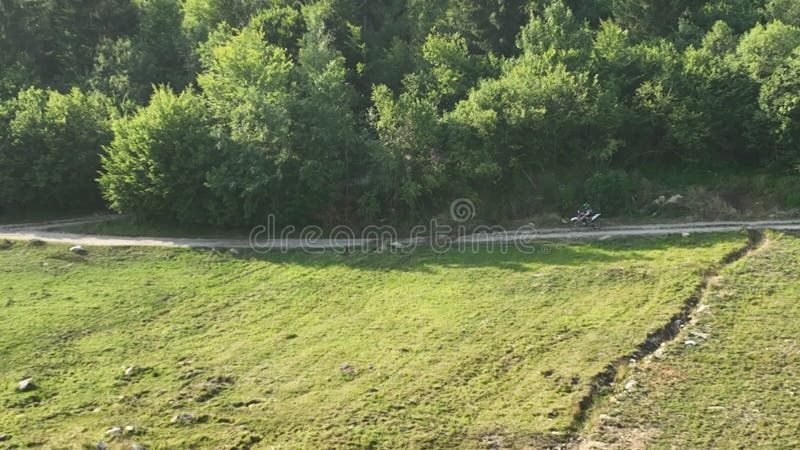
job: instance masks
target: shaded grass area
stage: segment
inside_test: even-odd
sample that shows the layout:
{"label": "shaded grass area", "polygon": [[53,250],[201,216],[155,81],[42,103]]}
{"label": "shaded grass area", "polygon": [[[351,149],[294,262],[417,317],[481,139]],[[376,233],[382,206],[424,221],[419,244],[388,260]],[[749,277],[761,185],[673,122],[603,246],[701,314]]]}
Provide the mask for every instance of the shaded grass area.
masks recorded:
{"label": "shaded grass area", "polygon": [[128,216],[121,216],[112,219],[89,223],[56,227],[54,230],[72,233],[94,235],[120,236],[157,237],[211,238],[247,238],[252,228],[243,227],[239,228],[220,228],[207,225],[185,225],[170,223],[161,223],[141,221]]}
{"label": "shaded grass area", "polygon": [[[62,246],[34,247],[22,242],[0,251],[0,432],[10,435],[9,447],[94,445],[100,440],[119,446],[135,441],[149,448],[253,447],[356,447],[469,448],[542,446],[565,438],[592,379],[610,361],[629,352],[679,310],[706,268],[745,243],[746,236],[730,234],[626,240],[576,245],[554,244],[549,254],[510,253],[379,255],[310,255],[297,252],[259,257],[180,249],[93,248],[86,257],[72,255]],[[15,392],[16,381],[34,376],[36,389],[26,393]],[[132,425],[136,431],[109,438],[105,430]]]}
{"label": "shaded grass area", "polygon": [[40,222],[69,219],[85,216],[101,212],[99,208],[94,208],[88,207],[68,210],[46,209],[27,211],[22,211],[0,210],[0,225],[6,225],[28,223]]}
{"label": "shaded grass area", "polygon": [[762,247],[724,271],[704,298],[694,323],[686,328],[678,340],[650,363],[631,375],[638,387],[631,392],[619,394],[597,411],[592,439],[603,442],[616,442],[615,448],[628,448],[638,440],[655,449],[759,448],[770,449],[800,449],[800,349],[800,240],[797,236],[772,234]]}

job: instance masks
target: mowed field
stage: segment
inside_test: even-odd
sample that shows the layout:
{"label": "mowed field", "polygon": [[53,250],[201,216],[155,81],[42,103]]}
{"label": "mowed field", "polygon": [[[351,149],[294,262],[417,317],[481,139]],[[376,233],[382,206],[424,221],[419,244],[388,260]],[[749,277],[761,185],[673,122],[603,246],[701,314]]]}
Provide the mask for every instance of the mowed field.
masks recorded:
{"label": "mowed field", "polygon": [[[723,270],[703,298],[693,323],[686,327],[673,343],[630,372],[629,377],[617,384],[618,392],[594,413],[590,436],[581,448],[608,449],[650,448],[655,449],[800,449],[800,240],[796,236],[769,234],[761,246],[748,256]],[[625,385],[633,388],[626,392]]]}
{"label": "mowed field", "polygon": [[[650,332],[663,327],[684,305],[710,267],[748,243],[744,233],[551,245],[549,254],[512,252],[380,254],[270,254],[260,256],[190,249],[89,248],[88,256],[73,255],[63,246],[16,242],[0,250],[0,435],[5,435],[0,447],[95,448],[100,440],[110,448],[129,448],[134,442],[146,448],[470,448],[543,447],[566,439],[584,424],[575,420],[594,377],[611,362],[634,351]],[[17,382],[33,376],[35,388],[19,393]],[[773,270],[788,270],[776,255]],[[105,434],[116,426],[120,433]]]}

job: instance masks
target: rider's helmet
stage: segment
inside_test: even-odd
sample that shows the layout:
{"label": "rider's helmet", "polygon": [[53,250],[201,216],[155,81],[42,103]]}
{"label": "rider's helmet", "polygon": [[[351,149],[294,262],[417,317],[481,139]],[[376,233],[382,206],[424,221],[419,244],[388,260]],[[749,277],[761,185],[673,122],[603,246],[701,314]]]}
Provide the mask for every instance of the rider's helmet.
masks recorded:
{"label": "rider's helmet", "polygon": [[590,206],[588,202],[585,202],[583,205],[583,209],[586,210],[590,209]]}

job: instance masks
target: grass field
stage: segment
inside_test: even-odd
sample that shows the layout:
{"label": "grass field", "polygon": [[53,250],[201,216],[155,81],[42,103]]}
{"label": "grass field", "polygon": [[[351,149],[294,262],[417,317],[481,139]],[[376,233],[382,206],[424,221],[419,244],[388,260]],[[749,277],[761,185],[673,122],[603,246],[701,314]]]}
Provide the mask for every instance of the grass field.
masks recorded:
{"label": "grass field", "polygon": [[[462,448],[539,447],[562,440],[581,425],[574,420],[593,378],[611,361],[634,350],[649,332],[663,326],[682,306],[708,268],[747,242],[744,235],[730,234],[553,245],[550,254],[492,253],[438,255],[424,252],[407,255],[271,254],[259,257],[182,249],[92,248],[87,256],[71,255],[64,246],[16,243],[0,251],[0,435],[7,434],[0,447],[93,448],[102,440],[112,448],[128,448],[133,441],[149,448]],[[33,376],[34,390],[17,392],[17,381]],[[105,435],[113,427],[122,427],[121,436]]]}
{"label": "grass field", "polygon": [[800,239],[793,236],[772,234],[756,252],[724,270],[704,298],[694,322],[684,330],[675,343],[666,347],[651,361],[638,367],[619,387],[634,381],[637,386],[629,392],[619,393],[595,412],[592,436],[593,441],[611,445],[586,445],[585,448],[634,448],[636,443],[647,443],[647,448],[660,449],[760,448],[767,449],[800,449],[800,299]]}

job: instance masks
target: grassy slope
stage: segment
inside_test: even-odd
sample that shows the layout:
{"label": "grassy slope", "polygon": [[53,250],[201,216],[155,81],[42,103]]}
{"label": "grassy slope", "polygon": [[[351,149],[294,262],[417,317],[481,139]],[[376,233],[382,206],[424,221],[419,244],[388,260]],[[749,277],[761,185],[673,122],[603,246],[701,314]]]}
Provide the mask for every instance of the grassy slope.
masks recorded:
{"label": "grassy slope", "polygon": [[[667,449],[747,448],[782,449],[800,449],[800,300],[800,238],[773,234],[763,247],[724,271],[720,280],[709,292],[695,324],[686,329],[675,345],[666,346],[663,359],[658,358],[631,376],[641,385],[633,393],[617,396],[622,401],[599,409],[609,424],[595,431],[594,438],[600,441],[618,441],[620,448],[630,448],[630,443],[638,440],[648,442],[648,448]],[[687,339],[699,342],[697,346],[685,345]]]}
{"label": "grassy slope", "polygon": [[[113,426],[136,425],[138,434],[130,438],[151,448],[209,448],[261,440],[259,445],[289,448],[335,446],[473,447],[540,443],[572,425],[572,417],[591,377],[617,356],[631,351],[649,331],[663,324],[699,281],[701,271],[744,242],[744,236],[720,235],[554,246],[550,255],[498,254],[333,255],[273,254],[260,259],[181,249],[93,249],[87,258],[70,255],[63,246],[32,247],[22,242],[0,252],[0,432],[11,435],[2,445],[23,446],[38,443],[48,447],[95,444]],[[15,382],[27,376],[36,377],[37,391],[15,393]],[[191,424],[170,424],[171,417],[186,411],[200,420]],[[132,377],[123,376],[128,366],[139,367]],[[116,438],[119,445],[131,440]]]}

